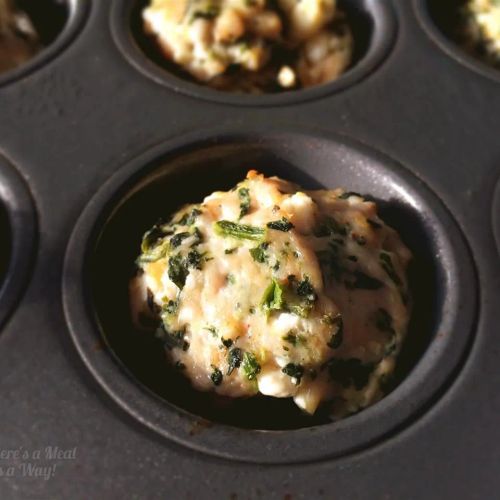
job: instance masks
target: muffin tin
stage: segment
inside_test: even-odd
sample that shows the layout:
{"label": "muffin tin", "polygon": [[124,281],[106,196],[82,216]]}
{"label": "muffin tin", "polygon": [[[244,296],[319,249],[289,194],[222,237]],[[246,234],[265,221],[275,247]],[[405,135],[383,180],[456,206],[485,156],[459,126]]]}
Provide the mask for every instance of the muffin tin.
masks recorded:
{"label": "muffin tin", "polygon": [[[74,460],[40,461],[40,465],[58,465],[49,480],[17,473],[0,481],[2,498],[90,497],[255,498],[399,498],[488,497],[498,485],[499,352],[497,346],[500,275],[500,151],[496,135],[500,105],[500,88],[496,71],[470,59],[444,38],[429,8],[431,1],[346,0],[343,5],[355,16],[361,48],[351,70],[334,83],[303,91],[263,96],[228,95],[185,81],[162,66],[131,20],[140,3],[127,0],[104,2],[75,0],[67,4],[70,13],[65,30],[34,62],[1,78],[0,232],[3,244],[0,255],[1,386],[3,396],[2,449],[77,448]],[[382,216],[399,231],[416,256],[409,274],[415,302],[409,338],[398,366],[398,383],[385,399],[357,415],[333,424],[320,414],[311,421],[290,409],[286,401],[241,401],[229,409],[215,406],[170,373],[154,340],[132,331],[127,311],[127,282],[142,233],[159,217],[185,202],[196,202],[214,189],[229,188],[251,168],[290,179],[310,188],[340,186],[367,194],[380,203]]]}

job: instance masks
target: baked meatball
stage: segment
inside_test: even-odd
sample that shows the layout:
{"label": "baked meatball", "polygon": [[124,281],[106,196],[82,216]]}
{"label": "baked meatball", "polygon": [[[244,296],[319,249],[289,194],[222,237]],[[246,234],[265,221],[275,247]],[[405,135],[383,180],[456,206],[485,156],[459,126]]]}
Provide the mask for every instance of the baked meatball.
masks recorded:
{"label": "baked meatball", "polygon": [[152,0],[142,13],[146,32],[154,37],[164,55],[199,81],[218,89],[254,93],[318,85],[337,78],[351,63],[353,42],[351,33],[342,13],[336,9],[336,0],[278,0],[273,4],[264,0]]}
{"label": "baked meatball", "polygon": [[131,283],[132,310],[137,324],[146,326],[156,319],[157,335],[163,340],[168,360],[182,371],[196,389],[236,398],[261,394],[282,398],[291,397],[300,408],[312,415],[322,402],[331,402],[333,416],[341,416],[358,411],[382,397],[384,385],[391,374],[406,331],[410,311],[406,275],[410,253],[397,234],[378,217],[375,203],[364,200],[361,195],[341,190],[303,191],[296,185],[275,177],[267,178],[251,170],[246,179],[229,192],[214,192],[200,204],[184,206],[166,222],[160,222],[145,234],[137,263],[139,271]]}

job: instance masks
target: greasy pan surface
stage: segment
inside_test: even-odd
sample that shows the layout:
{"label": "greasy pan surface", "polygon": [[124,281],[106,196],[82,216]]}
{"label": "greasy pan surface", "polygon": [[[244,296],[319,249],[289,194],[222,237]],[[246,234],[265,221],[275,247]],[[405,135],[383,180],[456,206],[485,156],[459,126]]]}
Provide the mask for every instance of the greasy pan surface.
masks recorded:
{"label": "greasy pan surface", "polygon": [[[0,260],[0,277],[19,276],[18,304],[9,304],[0,338],[2,411],[1,450],[77,449],[68,459],[25,459],[54,469],[49,479],[23,472],[22,460],[0,459],[0,467],[15,464],[13,476],[0,478],[1,498],[398,498],[488,498],[498,489],[500,385],[498,338],[500,287],[499,207],[500,151],[497,134],[500,111],[500,84],[478,66],[471,70],[454,47],[444,49],[429,29],[425,1],[383,2],[394,11],[395,32],[381,60],[353,82],[309,96],[264,104],[182,90],[139,69],[116,36],[116,2],[86,2],[89,8],[74,36],[56,55],[19,78],[8,78],[0,88],[0,150],[23,189],[19,195],[30,208],[32,225],[17,219],[18,227],[32,234],[23,245],[30,249],[24,273],[16,274],[10,249]],[[344,422],[308,428],[260,432],[220,423],[209,424],[177,402],[157,396],[130,366],[125,366],[115,332],[101,335],[110,321],[102,307],[102,265],[91,283],[84,271],[95,256],[109,264],[109,234],[124,234],[122,214],[155,174],[180,198],[186,189],[186,168],[194,168],[190,196],[199,196],[220,182],[223,188],[244,168],[240,155],[225,155],[219,172],[201,175],[203,159],[233,143],[243,147],[252,167],[289,172],[291,178],[312,184],[350,183],[382,201],[399,200],[405,210],[384,209],[429,264],[430,330],[418,357],[408,362],[409,375],[381,404]],[[9,222],[9,200],[18,191],[2,178],[1,212]],[[138,234],[150,222],[145,211],[129,225]],[[177,160],[178,177],[164,174]],[[1,238],[14,231],[0,222]],[[191,167],[188,160],[196,151],[203,153]],[[257,436],[249,445],[248,432]],[[417,232],[407,228],[411,220]]]}

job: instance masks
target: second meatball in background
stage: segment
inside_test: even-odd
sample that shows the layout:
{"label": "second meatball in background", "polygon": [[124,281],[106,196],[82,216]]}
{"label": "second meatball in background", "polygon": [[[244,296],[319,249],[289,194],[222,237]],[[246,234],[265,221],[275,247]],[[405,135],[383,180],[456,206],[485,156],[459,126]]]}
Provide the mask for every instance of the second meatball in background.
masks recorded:
{"label": "second meatball in background", "polygon": [[275,92],[309,87],[326,83],[339,77],[351,65],[353,49],[353,38],[343,13],[337,9],[335,0],[278,0],[274,2],[263,0],[152,0],[143,12],[145,31],[154,38],[165,57],[176,64],[198,81],[217,89],[236,92],[257,93]]}

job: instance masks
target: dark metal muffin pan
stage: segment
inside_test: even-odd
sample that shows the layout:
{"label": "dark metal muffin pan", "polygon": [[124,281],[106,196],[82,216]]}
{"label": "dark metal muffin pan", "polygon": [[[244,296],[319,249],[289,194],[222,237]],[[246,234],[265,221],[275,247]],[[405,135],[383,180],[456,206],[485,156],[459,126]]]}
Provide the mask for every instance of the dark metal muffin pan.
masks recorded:
{"label": "dark metal muffin pan", "polygon": [[[18,462],[13,476],[0,478],[1,498],[370,498],[490,498],[500,485],[498,417],[500,413],[498,329],[499,320],[500,150],[496,133],[500,111],[500,88],[497,78],[470,67],[438,45],[426,2],[374,0],[357,3],[367,19],[375,20],[365,55],[337,82],[309,91],[254,97],[221,94],[170,75],[141,53],[129,22],[130,1],[74,3],[85,11],[64,48],[17,78],[5,74],[0,93],[0,151],[0,241],[7,241],[0,255],[0,325],[2,412],[1,449],[36,451],[51,446],[76,450],[75,459],[38,462],[57,468],[49,480],[23,474]],[[380,203],[382,215],[399,231],[416,256],[410,275],[415,301],[410,336],[399,366],[399,383],[383,401],[339,423],[288,417],[284,404],[246,403],[227,413],[205,405],[164,367],[152,342],[131,332],[126,313],[126,283],[140,234],[160,215],[218,188],[229,187],[251,168],[279,174],[312,188],[342,186],[368,194]]]}

